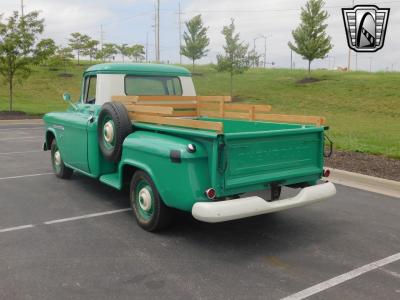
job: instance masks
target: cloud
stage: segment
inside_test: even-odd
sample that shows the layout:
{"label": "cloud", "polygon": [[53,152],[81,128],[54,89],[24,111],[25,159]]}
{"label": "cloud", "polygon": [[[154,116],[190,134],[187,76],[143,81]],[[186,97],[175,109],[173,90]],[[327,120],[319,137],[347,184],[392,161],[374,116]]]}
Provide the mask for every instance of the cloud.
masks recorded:
{"label": "cloud", "polygon": [[[297,27],[300,21],[300,8],[305,4],[307,0],[274,0],[270,1],[260,0],[243,1],[239,0],[194,0],[185,2],[186,20],[198,14],[202,14],[204,22],[209,28],[209,33],[211,40],[211,47],[210,58],[203,59],[203,63],[209,61],[217,52],[221,52],[224,41],[221,31],[223,26],[229,24],[231,18],[235,19],[237,30],[241,35],[242,40],[247,41],[252,49],[254,40],[257,36],[264,35],[268,36],[267,55],[267,60],[276,62],[279,67],[290,67],[290,51],[287,45],[289,40],[292,40],[291,31]],[[372,57],[374,64],[373,69],[385,69],[397,61],[393,54],[398,58],[400,49],[400,42],[397,38],[400,34],[400,12],[396,10],[392,1],[385,4],[382,0],[379,7],[393,7],[390,19],[385,48],[379,52],[372,54],[358,54],[358,60],[359,66],[365,69],[369,69],[369,58]],[[347,66],[347,57],[348,49],[341,11],[341,7],[349,7],[349,1],[326,1],[326,8],[330,14],[327,32],[331,36],[334,48],[330,54],[332,66],[334,57],[337,66]],[[314,66],[327,68],[329,64],[328,59],[315,61]],[[306,67],[306,62],[295,54],[296,66]],[[263,52],[263,40],[258,40],[256,46],[258,52]],[[355,53],[353,53],[353,63],[355,60]]]}
{"label": "cloud", "polygon": [[[183,13],[183,19],[187,20],[198,14],[202,14],[205,25],[209,27],[209,35],[211,40],[210,53],[202,62],[207,63],[214,61],[217,53],[221,52],[224,41],[221,31],[223,26],[229,24],[231,18],[235,19],[237,30],[241,35],[242,40],[246,41],[252,49],[255,38],[261,35],[267,35],[267,61],[276,63],[280,67],[290,67],[290,51],[287,44],[291,37],[291,31],[298,26],[300,19],[300,8],[305,5],[306,0],[198,0],[182,0]],[[66,44],[70,33],[76,31],[88,34],[96,39],[100,39],[100,24],[104,24],[105,41],[117,43],[146,43],[147,35],[150,47],[150,58],[153,57],[154,34],[152,25],[154,21],[154,0],[70,0],[66,1],[44,0],[25,0],[26,10],[40,10],[46,21],[46,27],[45,36],[53,38],[60,44]],[[371,57],[373,64],[373,70],[384,69],[396,63],[400,71],[400,63],[397,62],[400,55],[400,40],[396,37],[400,36],[400,4],[389,0],[382,0],[377,3],[378,7],[392,7],[385,46],[383,50],[372,54],[358,54],[359,67],[368,70]],[[175,62],[179,61],[178,9],[178,0],[161,0],[161,53],[163,60]],[[332,65],[334,59],[337,66],[346,66],[348,49],[341,12],[341,7],[350,7],[349,0],[326,0],[326,6],[330,15],[328,22],[328,33],[332,38],[334,48],[330,54]],[[1,9],[7,16],[14,10],[20,10],[19,1],[13,0],[1,0]],[[314,67],[329,67],[329,60],[319,60],[314,63]],[[294,54],[296,66],[306,67],[306,62]],[[264,44],[262,39],[256,41],[257,52],[263,52]],[[355,53],[351,61],[355,61]]]}

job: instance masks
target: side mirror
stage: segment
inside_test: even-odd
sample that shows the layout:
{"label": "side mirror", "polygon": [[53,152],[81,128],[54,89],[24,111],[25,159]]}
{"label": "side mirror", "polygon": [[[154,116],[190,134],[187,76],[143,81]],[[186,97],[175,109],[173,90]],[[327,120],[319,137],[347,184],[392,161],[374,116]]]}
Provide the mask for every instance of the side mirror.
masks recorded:
{"label": "side mirror", "polygon": [[63,100],[66,102],[70,103],[71,101],[71,95],[67,92],[66,91],[63,95]]}
{"label": "side mirror", "polygon": [[78,110],[77,109],[76,105],[72,103],[71,99],[71,95],[67,92],[66,91],[63,95],[63,100],[69,104],[74,110]]}

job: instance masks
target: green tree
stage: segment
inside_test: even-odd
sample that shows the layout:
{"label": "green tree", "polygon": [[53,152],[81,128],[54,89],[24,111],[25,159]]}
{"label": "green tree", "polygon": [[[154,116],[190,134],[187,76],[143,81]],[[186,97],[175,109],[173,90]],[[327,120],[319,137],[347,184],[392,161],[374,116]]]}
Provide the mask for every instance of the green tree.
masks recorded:
{"label": "green tree", "polygon": [[248,54],[248,62],[255,68],[260,66],[261,56],[263,56],[254,50],[250,50]]}
{"label": "green tree", "polygon": [[230,25],[223,27],[222,33],[225,37],[226,45],[222,48],[224,48],[225,54],[221,54],[217,55],[217,67],[216,67],[219,72],[230,72],[230,83],[231,95],[233,95],[233,76],[237,74],[241,74],[249,69],[249,58],[247,54],[249,46],[248,44],[244,44],[244,42],[240,41],[240,35],[237,33],[235,33],[235,28],[234,19],[232,19]]}
{"label": "green tree", "polygon": [[102,49],[99,50],[96,57],[104,62],[108,60],[109,61],[111,61],[118,52],[116,45],[111,43],[107,43],[103,45]]}
{"label": "green tree", "polygon": [[292,32],[294,43],[290,42],[288,44],[291,49],[300,55],[305,59],[308,60],[308,71],[310,74],[312,60],[324,58],[334,46],[331,43],[331,39],[326,32],[327,24],[324,23],[330,15],[323,9],[325,4],[324,0],[309,0],[301,11],[301,24]]}
{"label": "green tree", "polygon": [[72,65],[72,61],[74,57],[72,49],[68,47],[64,47],[60,46],[61,47],[58,47],[54,55],[50,56],[48,60],[48,65],[53,68],[62,67],[64,71],[64,73],[67,73],[67,66]]}
{"label": "green tree", "polygon": [[18,12],[14,11],[4,24],[0,21],[0,73],[5,79],[8,85],[9,91],[9,110],[13,111],[13,89],[15,80],[21,81],[29,77],[32,65],[39,64],[45,59],[49,49],[49,40],[47,40],[37,42],[38,36],[44,31],[44,20],[39,18],[39,12],[33,11],[20,17]]}
{"label": "green tree", "polygon": [[56,52],[57,51],[57,47],[53,39],[48,38],[50,39],[44,39],[39,42],[36,47],[35,52],[36,57],[41,61],[46,62],[48,57],[49,57],[53,56]]}
{"label": "green tree", "polygon": [[128,44],[123,44],[121,45],[117,45],[116,47],[118,51],[121,55],[123,63],[125,62],[125,57],[128,57],[130,52],[130,47],[128,47]]}
{"label": "green tree", "polygon": [[188,58],[192,60],[193,68],[193,72],[195,67],[195,61],[202,58],[206,56],[209,50],[206,48],[210,45],[210,41],[207,35],[208,28],[204,27],[201,16],[202,15],[198,15],[185,23],[187,29],[184,33],[184,39],[185,45],[181,47],[181,54]]}
{"label": "green tree", "polygon": [[85,51],[89,42],[92,39],[87,35],[83,35],[80,33],[76,32],[71,34],[71,38],[69,40],[69,45],[75,52],[76,50],[78,61],[78,66],[80,63],[80,57]]}
{"label": "green tree", "polygon": [[144,46],[139,44],[137,44],[130,47],[129,46],[128,52],[128,56],[134,60],[135,62],[142,61],[144,58],[145,53]]}
{"label": "green tree", "polygon": [[99,41],[91,39],[90,39],[86,41],[86,45],[84,45],[84,50],[82,51],[82,55],[87,56],[89,56],[90,62],[95,58],[98,50]]}

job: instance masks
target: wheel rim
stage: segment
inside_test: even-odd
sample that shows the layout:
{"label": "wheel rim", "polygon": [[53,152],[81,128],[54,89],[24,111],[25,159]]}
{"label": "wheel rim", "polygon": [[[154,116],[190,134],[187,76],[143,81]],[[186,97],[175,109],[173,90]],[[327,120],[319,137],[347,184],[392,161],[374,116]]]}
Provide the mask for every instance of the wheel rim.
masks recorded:
{"label": "wheel rim", "polygon": [[150,185],[144,180],[140,180],[137,185],[135,189],[135,198],[136,206],[140,216],[144,219],[149,221],[152,217],[154,213],[154,194],[152,189]]}
{"label": "wheel rim", "polygon": [[56,148],[53,154],[53,166],[56,173],[59,173],[61,169],[62,165],[62,161],[60,151]]}
{"label": "wheel rim", "polygon": [[106,117],[103,123],[103,127],[102,125],[103,131],[103,138],[104,144],[107,149],[111,149],[114,148],[115,144],[115,126],[114,122],[110,117]]}

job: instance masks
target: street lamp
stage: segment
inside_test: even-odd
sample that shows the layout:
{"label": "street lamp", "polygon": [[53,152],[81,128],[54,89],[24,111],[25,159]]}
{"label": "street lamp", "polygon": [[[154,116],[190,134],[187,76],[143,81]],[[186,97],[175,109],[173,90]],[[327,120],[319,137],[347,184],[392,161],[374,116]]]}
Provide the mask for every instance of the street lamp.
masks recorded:
{"label": "street lamp", "polygon": [[[254,42],[253,46],[255,47],[253,47],[254,55],[256,54],[256,41],[262,37],[257,37],[255,39],[254,37]],[[253,66],[255,69],[255,63],[256,63],[254,58],[253,62]]]}
{"label": "street lamp", "polygon": [[266,68],[267,63],[266,59],[267,55],[267,39],[268,37],[264,35],[262,35],[254,39],[254,53],[256,49],[256,41],[259,39],[264,39],[264,68]]}

